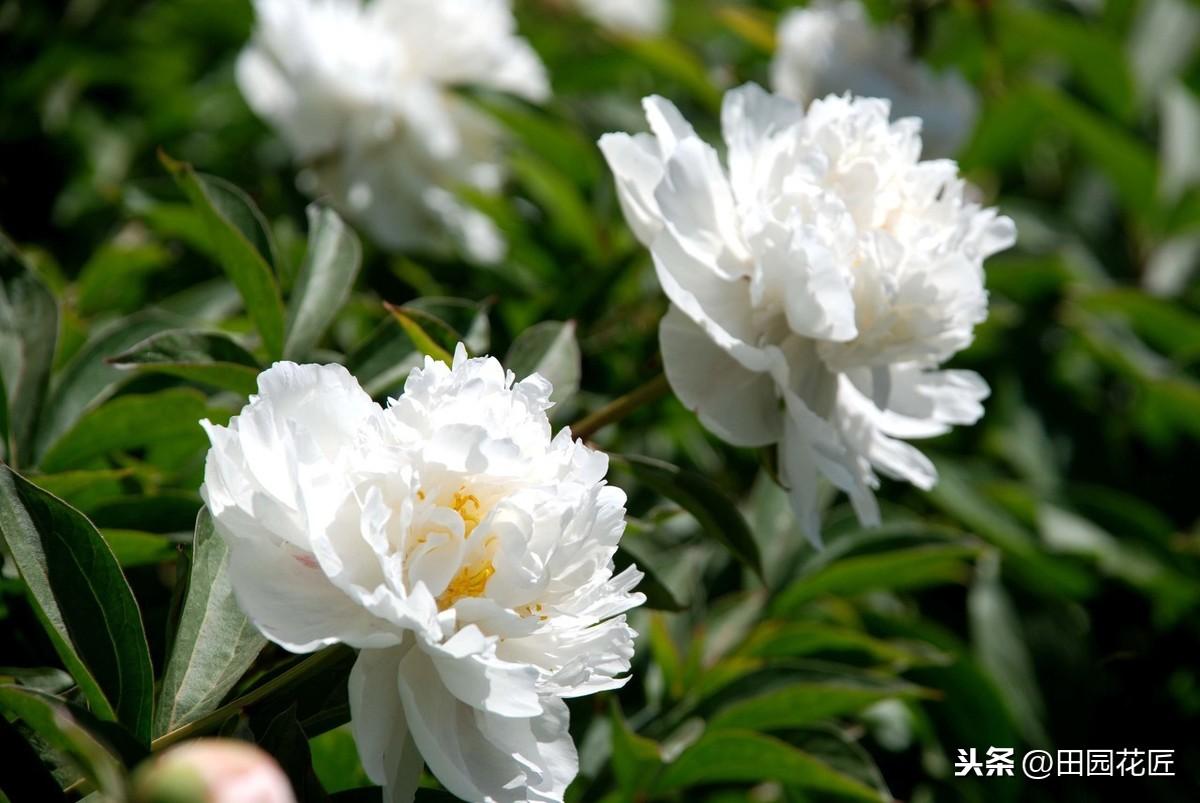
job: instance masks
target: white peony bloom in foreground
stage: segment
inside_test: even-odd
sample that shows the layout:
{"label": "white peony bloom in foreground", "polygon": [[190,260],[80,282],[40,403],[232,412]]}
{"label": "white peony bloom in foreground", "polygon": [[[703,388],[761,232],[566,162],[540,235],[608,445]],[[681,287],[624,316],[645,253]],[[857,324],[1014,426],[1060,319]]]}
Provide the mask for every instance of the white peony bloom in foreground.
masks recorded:
{"label": "white peony bloom in foreground", "polygon": [[919,120],[890,120],[887,100],[829,96],[807,109],[748,84],[726,94],[721,116],[729,169],[666,99],[650,96],[644,103],[653,134],[608,134],[599,142],[614,172],[623,209],[634,232],[649,249],[661,284],[672,305],[659,330],[667,378],[677,395],[718,436],[741,447],[778,444],[780,473],[803,525],[814,538],[819,530],[816,491],[818,473],[848,493],[863,523],[877,522],[876,471],[929,489],[937,478],[931,462],[902,439],[933,436],[978,419],[989,388],[975,372],[935,369],[972,340],[972,330],[988,313],[981,262],[1016,240],[1012,221],[969,201],[953,160],[920,161]]}
{"label": "white peony bloom in foreground", "polygon": [[605,28],[618,32],[636,35],[652,35],[661,33],[666,29],[669,19],[668,0],[573,0],[583,14]]}
{"label": "white peony bloom in foreground", "polygon": [[613,556],[624,527],[624,493],[604,482],[608,458],[573,440],[566,428],[552,438],[546,414],[551,386],[537,374],[516,383],[493,358],[468,359],[460,344],[451,369],[430,359],[411,374],[400,398],[378,407],[343,367],[277,363],[259,377],[259,392],[226,428],[203,422],[211,441],[202,493],[219,532],[230,546],[229,574],[241,607],[267,638],[296,653],[340,642],[362,649],[349,680],[352,727],[364,768],[391,801],[412,800],[423,761],[449,791],[471,801],[558,801],[579,768],[564,699],[624,685],[635,637],[622,614],[645,599],[632,591],[642,575],[632,567],[613,577]]}
{"label": "white peony bloom in foreground", "polygon": [[927,156],[953,156],[972,132],[978,109],[978,99],[972,86],[957,72],[936,73],[913,58],[907,34],[896,26],[876,27],[858,0],[819,0],[808,7],[791,10],[782,17],[777,33],[777,50],[770,69],[773,90],[805,105],[829,94],[853,93],[859,96],[888,98],[897,117],[913,116],[922,119],[922,138]]}
{"label": "white peony bloom in foreground", "polygon": [[443,250],[453,243],[476,261],[493,262],[504,256],[505,241],[490,219],[454,195],[459,186],[494,194],[502,185],[501,132],[492,120],[466,102],[454,90],[466,85],[495,89],[538,102],[550,94],[545,68],[527,42],[517,36],[509,0],[299,0],[254,0],[258,22],[252,40],[237,61],[237,81],[250,107],[275,128],[303,169],[301,184],[314,195],[328,195],[384,247]]}

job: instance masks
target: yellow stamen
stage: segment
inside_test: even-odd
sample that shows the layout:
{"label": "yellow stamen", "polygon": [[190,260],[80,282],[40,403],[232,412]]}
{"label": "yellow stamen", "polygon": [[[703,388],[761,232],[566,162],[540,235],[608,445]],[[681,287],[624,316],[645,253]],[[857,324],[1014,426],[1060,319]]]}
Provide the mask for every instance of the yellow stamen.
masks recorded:
{"label": "yellow stamen", "polygon": [[460,599],[470,597],[479,597],[484,594],[488,581],[495,571],[492,561],[488,560],[480,565],[463,567],[457,575],[452,579],[443,593],[437,598],[438,610],[445,610],[451,606]]}

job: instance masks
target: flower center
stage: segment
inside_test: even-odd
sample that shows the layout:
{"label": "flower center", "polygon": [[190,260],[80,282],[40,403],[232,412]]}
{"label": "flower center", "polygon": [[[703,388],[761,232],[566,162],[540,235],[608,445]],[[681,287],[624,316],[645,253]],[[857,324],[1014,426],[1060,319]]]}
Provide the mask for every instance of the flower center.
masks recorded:
{"label": "flower center", "polygon": [[456,511],[464,522],[464,536],[468,536],[481,520],[481,503],[475,495],[466,493],[464,488],[454,493],[450,507]]}
{"label": "flower center", "polygon": [[454,605],[458,600],[469,597],[479,597],[483,595],[489,578],[495,573],[495,569],[490,558],[464,567],[454,577],[447,586],[445,590],[437,599],[438,610],[445,610]]}

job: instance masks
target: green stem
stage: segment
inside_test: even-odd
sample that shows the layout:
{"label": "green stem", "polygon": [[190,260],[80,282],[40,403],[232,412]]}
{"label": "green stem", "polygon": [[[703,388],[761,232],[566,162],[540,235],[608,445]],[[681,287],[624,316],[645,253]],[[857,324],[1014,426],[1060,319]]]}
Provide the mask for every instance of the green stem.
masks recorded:
{"label": "green stem", "polygon": [[303,679],[311,673],[344,659],[346,655],[345,647],[335,646],[323,650],[307,658],[269,681],[208,714],[154,739],[151,744],[151,751],[155,752],[192,736],[202,734],[220,726],[228,717],[275,692]]}
{"label": "green stem", "polygon": [[623,419],[639,408],[654,401],[663,396],[670,390],[664,373],[659,375],[630,392],[615,399],[603,407],[581,419],[570,427],[573,437],[586,439],[605,426]]}

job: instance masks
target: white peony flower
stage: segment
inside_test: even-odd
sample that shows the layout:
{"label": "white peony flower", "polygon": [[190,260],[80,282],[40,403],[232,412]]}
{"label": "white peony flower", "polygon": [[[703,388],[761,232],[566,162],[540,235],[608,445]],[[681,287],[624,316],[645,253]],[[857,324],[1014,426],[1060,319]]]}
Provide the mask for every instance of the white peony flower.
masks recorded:
{"label": "white peony flower", "polygon": [[381,409],[343,367],[277,363],[259,377],[259,392],[226,428],[203,422],[211,440],[202,495],[230,549],[229,572],[238,600],[250,619],[268,638],[296,653],[339,642],[362,649],[349,680],[353,731],[367,775],[386,787],[386,800],[412,800],[423,761],[454,794],[473,801],[558,801],[579,767],[563,699],[622,686],[631,663],[634,634],[621,614],[645,599],[631,590],[642,576],[632,567],[613,577],[613,556],[624,527],[624,493],[604,483],[608,457],[572,440],[568,429],[552,437],[546,414],[551,386],[536,374],[518,383],[492,358],[468,359],[460,344],[451,369],[431,359],[411,373],[402,396]]}
{"label": "white peony flower", "polygon": [[666,29],[669,19],[668,0],[572,0],[582,13],[600,25],[613,31],[637,35],[653,35],[662,33]]}
{"label": "white peony flower", "polygon": [[237,62],[237,81],[250,107],[276,129],[303,168],[301,185],[311,194],[327,194],[384,247],[443,249],[452,241],[478,261],[493,262],[502,258],[506,243],[488,217],[456,198],[455,189],[464,186],[492,194],[502,182],[500,129],[455,93],[456,86],[471,85],[509,92],[537,102],[550,94],[545,68],[527,42],[517,36],[509,0],[280,0],[255,0],[257,24],[253,38]]}
{"label": "white peony flower", "polygon": [[666,374],[675,393],[718,436],[741,447],[779,444],[779,468],[797,514],[812,536],[817,534],[816,479],[821,473],[848,493],[863,523],[878,521],[875,470],[929,489],[937,479],[932,462],[900,438],[928,437],[979,419],[988,388],[974,372],[934,369],[972,341],[972,327],[987,316],[982,260],[1015,242],[1013,222],[972,202],[952,160],[920,161],[919,121],[909,118],[890,122],[888,101],[834,96],[814,102],[807,110],[750,84],[727,93],[721,115],[729,170],[669,101],[650,96],[644,103],[653,134],[608,134],[599,142],[616,177],[621,203],[631,227],[651,252],[659,280],[672,305],[659,330]]}
{"label": "white peony flower", "polygon": [[848,92],[861,96],[888,98],[897,117],[919,117],[922,121],[921,135],[928,157],[953,156],[973,131],[979,103],[973,87],[957,72],[936,73],[912,57],[910,43],[905,32],[895,26],[875,27],[859,0],[819,0],[808,7],[791,10],[782,17],[777,34],[777,50],[771,66],[771,80],[774,91],[806,105],[816,98]]}

